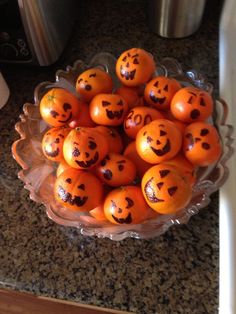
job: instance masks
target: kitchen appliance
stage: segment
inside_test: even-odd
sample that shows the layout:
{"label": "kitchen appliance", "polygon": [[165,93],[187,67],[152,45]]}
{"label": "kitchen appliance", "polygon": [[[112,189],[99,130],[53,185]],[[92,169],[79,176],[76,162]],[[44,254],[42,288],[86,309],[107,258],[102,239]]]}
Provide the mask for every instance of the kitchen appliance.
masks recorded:
{"label": "kitchen appliance", "polygon": [[0,109],[5,105],[9,97],[9,93],[10,94],[8,86],[0,70]]}
{"label": "kitchen appliance", "polygon": [[53,63],[58,59],[62,52],[70,35],[76,17],[77,9],[77,0],[0,0],[0,62],[37,64],[43,66],[49,65]]}
{"label": "kitchen appliance", "polygon": [[155,33],[163,37],[172,38],[180,38],[188,36],[194,33],[199,28],[202,18],[205,6],[206,0],[148,0],[148,18],[150,29]]}

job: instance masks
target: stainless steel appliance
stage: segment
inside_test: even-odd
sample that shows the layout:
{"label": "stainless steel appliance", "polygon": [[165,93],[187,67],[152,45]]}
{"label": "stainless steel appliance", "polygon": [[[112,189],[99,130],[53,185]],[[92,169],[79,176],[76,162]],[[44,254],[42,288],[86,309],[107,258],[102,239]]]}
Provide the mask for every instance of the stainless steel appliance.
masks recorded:
{"label": "stainless steel appliance", "polygon": [[180,38],[188,36],[194,33],[199,28],[202,18],[204,10],[206,0],[148,0],[148,15],[149,25],[152,31],[163,37],[172,38]]}
{"label": "stainless steel appliance", "polygon": [[58,59],[64,48],[71,32],[75,19],[77,11],[77,0],[0,0],[0,62],[23,63],[29,63],[44,66],[54,63]]}

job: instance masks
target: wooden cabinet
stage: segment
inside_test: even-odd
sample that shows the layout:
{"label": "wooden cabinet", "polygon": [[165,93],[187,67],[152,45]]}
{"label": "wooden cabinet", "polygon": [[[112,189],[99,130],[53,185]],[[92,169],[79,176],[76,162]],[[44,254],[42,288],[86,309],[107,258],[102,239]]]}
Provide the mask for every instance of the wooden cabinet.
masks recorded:
{"label": "wooden cabinet", "polygon": [[32,294],[0,289],[0,313],[3,314],[107,314],[111,313],[118,314],[130,314],[130,312],[119,311],[115,310],[109,309],[77,303],[44,297],[32,295]]}

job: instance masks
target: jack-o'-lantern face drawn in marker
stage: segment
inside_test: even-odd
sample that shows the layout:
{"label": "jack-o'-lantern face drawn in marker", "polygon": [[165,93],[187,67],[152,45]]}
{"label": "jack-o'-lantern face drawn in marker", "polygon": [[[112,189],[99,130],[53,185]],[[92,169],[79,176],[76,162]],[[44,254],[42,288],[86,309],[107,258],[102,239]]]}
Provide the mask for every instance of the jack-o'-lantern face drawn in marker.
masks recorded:
{"label": "jack-o'-lantern face drawn in marker", "polygon": [[45,134],[42,141],[42,149],[45,156],[47,158],[53,161],[58,162],[64,160],[63,153],[63,144],[66,137],[70,131],[71,129],[67,127],[58,127],[56,128],[52,128],[46,133]]}
{"label": "jack-o'-lantern face drawn in marker", "polygon": [[107,73],[104,71],[98,68],[92,68],[85,71],[78,76],[76,83],[76,90],[82,97],[86,102],[89,102],[92,98],[98,94],[103,93],[111,93],[113,85],[111,76]]}
{"label": "jack-o'-lantern face drawn in marker", "polygon": [[107,184],[114,187],[124,185],[130,184],[135,178],[136,174],[136,168],[133,162],[126,157],[122,155],[118,154],[110,153],[103,159],[97,167],[96,171],[97,175],[101,180],[102,181]]}
{"label": "jack-o'-lantern face drawn in marker", "polygon": [[179,130],[174,123],[168,120],[164,119],[159,119],[153,121],[149,124],[143,127],[138,133],[136,139],[136,145],[137,151],[141,158],[150,163],[153,164],[159,163],[172,158],[178,153],[181,148],[182,142],[182,136]]}
{"label": "jack-o'-lantern face drawn in marker", "polygon": [[132,186],[126,186],[119,188],[115,189],[108,194],[105,200],[104,205],[104,212],[107,219],[114,224],[118,224],[122,225],[127,224],[136,224],[142,222],[146,218],[148,206],[143,197],[140,187]]}
{"label": "jack-o'-lantern face drawn in marker", "polygon": [[210,94],[207,92],[198,88],[192,87],[186,87],[181,89],[176,93],[172,99],[171,104],[171,112],[175,118],[183,122],[188,123],[202,121],[204,121],[210,117],[213,111],[213,100]]}
{"label": "jack-o'-lantern face drawn in marker", "polygon": [[[56,180],[54,188],[54,194],[57,201],[64,206],[72,210],[79,211],[89,211],[101,204],[103,196],[103,187],[101,183],[98,178],[91,174],[91,173],[71,168],[69,168],[60,174]],[[96,193],[93,192],[96,191]]]}
{"label": "jack-o'-lantern face drawn in marker", "polygon": [[138,132],[142,127],[148,124],[152,121],[154,120],[163,118],[162,114],[158,111],[156,109],[143,106],[138,106],[140,107],[133,108],[129,113],[125,119],[124,122],[124,129],[126,133],[130,138],[135,139]]}
{"label": "jack-o'-lantern face drawn in marker", "polygon": [[106,138],[102,134],[98,132],[93,128],[76,128],[71,131],[66,138],[64,142],[63,149],[64,157],[66,162],[72,167],[85,170],[89,169],[98,164],[100,160],[104,158],[108,152],[108,144]]}
{"label": "jack-o'-lantern face drawn in marker", "polygon": [[146,83],[152,76],[155,70],[155,63],[153,58],[151,54],[146,51],[142,49],[137,48],[133,48],[126,51],[121,54],[117,61],[116,66],[116,72],[119,79],[124,85],[129,86],[137,86]]}
{"label": "jack-o'-lantern face drawn in marker", "polygon": [[153,106],[157,109],[162,110],[166,110],[170,108],[170,103],[173,97],[178,90],[181,89],[181,85],[175,79],[162,76],[160,76],[153,79],[149,82],[148,83],[145,88],[144,95],[146,101],[149,105]]}
{"label": "jack-o'-lantern face drawn in marker", "polygon": [[99,94],[93,98],[90,104],[90,114],[93,121],[98,124],[102,125],[113,126],[117,126],[123,123],[123,121],[128,109],[128,106],[124,99],[119,95],[113,94]]}
{"label": "jack-o'-lantern face drawn in marker", "polygon": [[61,88],[53,88],[44,95],[40,102],[40,112],[43,119],[50,125],[55,126],[53,127],[63,126],[69,123],[74,117],[78,116],[81,110],[81,102],[72,94],[66,90]]}
{"label": "jack-o'-lantern face drawn in marker", "polygon": [[186,158],[194,165],[203,167],[208,166],[216,162],[220,157],[222,152],[222,148],[219,136],[217,130],[211,125],[207,123],[203,122],[198,122],[190,124],[186,127],[184,137],[183,146],[183,150]]}
{"label": "jack-o'-lantern face drawn in marker", "polygon": [[143,194],[147,202],[151,208],[159,213],[163,214],[167,214],[174,213],[181,209],[185,207],[189,201],[191,197],[191,187],[188,181],[181,173],[176,167],[166,164],[160,164],[150,168],[144,175],[142,181],[142,188]]}

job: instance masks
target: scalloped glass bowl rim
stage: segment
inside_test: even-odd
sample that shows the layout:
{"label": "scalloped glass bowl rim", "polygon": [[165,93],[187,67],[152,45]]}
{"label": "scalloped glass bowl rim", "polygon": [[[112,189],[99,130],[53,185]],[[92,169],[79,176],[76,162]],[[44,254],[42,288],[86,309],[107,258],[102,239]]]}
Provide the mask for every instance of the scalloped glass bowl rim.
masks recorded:
{"label": "scalloped glass bowl rim", "polygon": [[[23,144],[27,137],[25,130],[28,119],[32,113],[34,108],[38,105],[42,95],[41,91],[45,88],[50,88],[53,86],[61,86],[75,93],[74,86],[74,78],[85,69],[95,66],[99,66],[103,68],[112,75],[115,87],[120,86],[114,72],[115,57],[108,53],[98,53],[87,66],[83,61],[77,60],[72,66],[67,66],[66,71],[60,69],[56,73],[56,78],[55,82],[43,82],[36,86],[34,93],[34,104],[25,104],[23,108],[24,114],[20,115],[20,122],[16,123],[15,127],[21,138],[14,142],[12,148],[13,156],[23,169],[18,174],[19,179],[25,183],[25,188],[30,191],[30,198],[35,201],[45,205],[48,217],[57,223],[66,226],[73,226],[78,228],[81,234],[103,238],[106,237],[117,241],[128,237],[137,238],[149,238],[157,236],[165,232],[171,225],[187,223],[192,215],[197,214],[200,209],[208,205],[210,201],[210,195],[222,186],[228,176],[228,169],[226,165],[227,161],[233,153],[232,142],[233,127],[226,124],[228,109],[227,104],[222,100],[215,100],[215,116],[214,123],[218,129],[222,141],[223,149],[223,153],[219,161],[214,165],[205,169],[201,175],[201,181],[197,183],[194,189],[195,197],[201,196],[195,203],[190,202],[191,205],[182,210],[175,215],[164,215],[155,220],[149,220],[143,224],[125,226],[105,224],[99,226],[87,225],[85,218],[85,222],[62,218],[52,208],[50,204],[37,196],[30,181],[24,173],[29,169],[28,165],[24,163],[19,147]],[[184,85],[194,85],[212,93],[214,87],[200,74],[194,70],[183,72],[182,68],[176,60],[171,58],[164,58],[158,65],[155,75],[164,75],[173,77],[177,79]],[[212,173],[215,180],[211,180]]]}

